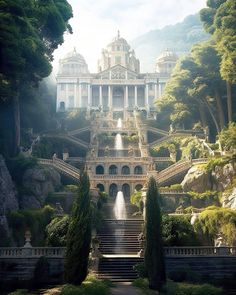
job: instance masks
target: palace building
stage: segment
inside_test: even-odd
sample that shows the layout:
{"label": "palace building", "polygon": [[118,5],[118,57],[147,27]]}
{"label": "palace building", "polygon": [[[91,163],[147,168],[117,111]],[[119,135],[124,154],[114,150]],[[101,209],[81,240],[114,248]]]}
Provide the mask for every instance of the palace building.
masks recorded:
{"label": "palace building", "polygon": [[162,95],[165,85],[177,60],[177,55],[168,50],[162,53],[157,59],[154,73],[140,73],[140,61],[136,58],[135,53],[125,39],[121,37],[119,31],[117,35],[102,51],[100,59],[98,61],[98,73],[90,73],[85,59],[75,49],[64,58],[59,61],[59,71],[57,75],[57,111],[64,111],[72,109],[97,110],[101,110],[107,112],[119,113],[119,117],[125,111],[131,112],[136,109],[143,110],[148,113],[154,109],[154,100]]}

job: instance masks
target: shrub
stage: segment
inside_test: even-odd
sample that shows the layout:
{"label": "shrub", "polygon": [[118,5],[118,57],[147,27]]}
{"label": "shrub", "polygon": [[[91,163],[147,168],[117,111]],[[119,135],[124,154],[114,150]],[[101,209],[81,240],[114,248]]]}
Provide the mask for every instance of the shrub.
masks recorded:
{"label": "shrub", "polygon": [[66,215],[62,217],[57,217],[52,220],[51,223],[48,224],[46,228],[46,235],[47,235],[46,239],[46,243],[48,246],[55,247],[62,247],[66,246],[66,237],[68,229],[69,223],[69,217],[70,216]]}
{"label": "shrub", "polygon": [[144,263],[139,263],[135,265],[134,265],[133,269],[135,270],[140,278],[144,278],[147,277],[147,271],[145,267]]}
{"label": "shrub", "polygon": [[64,286],[63,287],[61,291],[61,295],[109,295],[110,293],[109,288],[110,290],[111,283],[107,280],[100,280],[95,278],[91,276],[88,276],[81,286],[76,286],[68,284]]}

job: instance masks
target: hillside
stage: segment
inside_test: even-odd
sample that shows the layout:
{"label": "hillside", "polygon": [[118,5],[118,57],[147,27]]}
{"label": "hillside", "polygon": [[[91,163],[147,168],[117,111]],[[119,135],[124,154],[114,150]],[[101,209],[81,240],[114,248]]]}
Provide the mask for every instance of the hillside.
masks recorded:
{"label": "hillside", "polygon": [[189,51],[192,45],[201,41],[208,39],[209,35],[203,30],[202,24],[200,20],[199,14],[194,14],[196,15],[191,15],[185,18],[183,22],[172,25],[167,26],[162,29],[154,30],[147,33],[137,38],[130,42],[132,47],[135,49],[137,57],[141,60],[141,70],[145,72],[145,71],[149,71],[154,70],[155,62],[158,55],[164,50],[168,48],[176,52],[179,56],[184,54]]}

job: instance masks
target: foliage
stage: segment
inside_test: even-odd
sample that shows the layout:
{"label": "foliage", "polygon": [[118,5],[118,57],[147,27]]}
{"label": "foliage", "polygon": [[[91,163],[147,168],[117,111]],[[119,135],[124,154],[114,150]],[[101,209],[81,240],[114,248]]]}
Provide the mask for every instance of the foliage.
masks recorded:
{"label": "foliage", "polygon": [[97,202],[97,207],[100,211],[101,210],[104,204],[107,203],[108,199],[108,194],[105,192],[99,192],[99,196]]}
{"label": "foliage", "polygon": [[226,150],[235,150],[236,148],[236,123],[234,122],[232,122],[228,124],[227,128],[225,128],[221,131],[219,135],[219,139],[223,148]]}
{"label": "foliage", "polygon": [[30,230],[32,237],[31,241],[32,245],[37,246],[43,246],[45,239],[45,229],[47,225],[51,222],[54,213],[54,209],[49,206],[45,206],[44,208],[36,210],[19,210],[14,212],[10,212],[7,217],[8,219],[9,226],[12,231],[12,235],[14,240],[18,246],[23,246],[24,242],[24,236],[26,230]]}
{"label": "foliage", "polygon": [[22,183],[22,178],[26,170],[29,169],[33,168],[37,166],[37,159],[33,157],[25,157],[22,155],[20,155],[14,158],[11,158],[7,160],[7,165],[12,178],[16,183],[17,185],[21,185]]}
{"label": "foliage", "polygon": [[162,233],[164,244],[164,245],[169,247],[172,246],[190,246],[199,245],[196,234],[193,227],[190,223],[190,217],[188,216],[175,216],[163,215],[163,219],[162,223],[163,225],[162,229]]}
{"label": "foliage", "polygon": [[177,183],[178,184],[169,185],[171,186],[160,187],[160,189],[164,191],[167,190],[182,190],[182,185]]}
{"label": "foliage", "polygon": [[97,135],[98,139],[100,145],[105,145],[103,146],[110,145],[114,146],[114,140],[115,140],[114,136],[111,136],[106,133],[102,132],[104,133],[100,133]]}
{"label": "foliage", "polygon": [[202,193],[198,193],[193,191],[189,191],[188,194],[190,196],[195,199],[197,199],[204,200],[208,202],[210,201],[216,203],[214,204],[219,204],[219,199],[218,192],[216,191],[206,191]]}
{"label": "foliage", "polygon": [[123,136],[122,137],[124,144],[133,144],[138,143],[139,139],[138,135],[126,136],[127,135]]}
{"label": "foliage", "polygon": [[65,190],[73,193],[77,193],[78,191],[78,186],[76,185],[66,185],[65,188]]}
{"label": "foliage", "polygon": [[56,247],[65,247],[66,245],[67,238],[67,234],[69,223],[69,217],[70,216],[66,215],[62,217],[57,217],[55,218],[47,225],[46,230],[46,242],[47,246]]}
{"label": "foliage", "polygon": [[130,200],[131,204],[136,205],[140,210],[142,205],[142,203],[141,205],[142,199],[142,192],[140,191],[134,191],[132,195],[130,196]]}
{"label": "foliage", "polygon": [[149,180],[146,198],[146,210],[145,233],[146,238],[145,249],[145,256],[144,260],[145,264],[148,274],[149,285],[150,289],[160,290],[160,289],[166,278],[165,275],[165,269],[163,248],[162,237],[162,219],[159,204],[159,195],[155,179],[152,176]]}
{"label": "foliage", "polygon": [[67,23],[72,16],[72,8],[66,0],[43,1],[23,0],[7,0],[0,3],[0,23],[1,31],[0,35],[1,59],[1,77],[0,81],[1,103],[3,112],[0,117],[4,117],[0,124],[4,124],[5,128],[9,127],[9,123],[5,120],[7,116],[11,127],[7,132],[12,134],[7,139],[9,140],[8,145],[11,154],[15,155],[20,145],[20,100],[25,99],[20,96],[22,87],[29,86],[37,86],[39,81],[50,74],[52,67],[50,63],[53,59],[53,52],[64,41],[63,36],[64,32],[72,32],[71,26]]}
{"label": "foliage", "polygon": [[66,115],[64,122],[65,126],[65,129],[70,131],[89,126],[89,122],[86,118],[85,116],[86,114],[85,112],[78,110],[74,110],[70,112],[65,113],[67,114]]}
{"label": "foliage", "polygon": [[88,267],[88,260],[90,248],[91,236],[91,205],[89,177],[85,171],[80,174],[80,181],[78,187],[78,194],[76,199],[75,199],[71,217],[67,234],[67,246],[65,266],[65,276],[66,282],[75,284],[79,285],[83,282],[87,275]]}
{"label": "foliage", "polygon": [[209,158],[209,159],[205,166],[204,165],[204,169],[208,172],[210,172],[214,171],[217,166],[221,167],[228,163],[229,163],[230,160],[234,158],[226,157],[212,157],[214,158]]}
{"label": "foliage", "polygon": [[86,278],[86,279],[82,284],[81,286],[77,286],[71,285],[68,284],[63,286],[61,291],[61,295],[109,295],[110,293],[110,289],[111,285],[110,281],[104,280],[100,280],[90,275]]}
{"label": "foliage", "polygon": [[199,233],[200,235],[208,237],[211,242],[215,239],[221,231],[227,243],[230,245],[235,242],[236,238],[236,214],[235,210],[227,208],[223,208],[211,206],[207,208],[202,212],[199,215],[197,219],[194,224],[195,231]]}
{"label": "foliage", "polygon": [[138,277],[143,278],[147,278],[148,274],[146,269],[144,263],[139,263],[135,265],[134,264],[133,269],[137,272],[138,276]]}

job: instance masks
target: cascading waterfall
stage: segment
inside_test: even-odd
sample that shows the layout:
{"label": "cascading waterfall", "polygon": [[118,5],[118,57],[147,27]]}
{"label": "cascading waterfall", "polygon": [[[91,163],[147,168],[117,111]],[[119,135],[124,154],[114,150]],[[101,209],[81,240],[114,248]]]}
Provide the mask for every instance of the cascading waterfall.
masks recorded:
{"label": "cascading waterfall", "polygon": [[125,203],[124,196],[122,191],[118,191],[115,202],[114,209],[113,207],[115,218],[118,220],[127,219],[127,216]]}
{"label": "cascading waterfall", "polygon": [[122,127],[122,119],[120,117],[117,122],[117,128],[121,129]]}
{"label": "cascading waterfall", "polygon": [[123,150],[123,144],[122,137],[120,133],[118,133],[117,135],[116,133],[115,140],[115,150],[120,151],[118,150]]}

